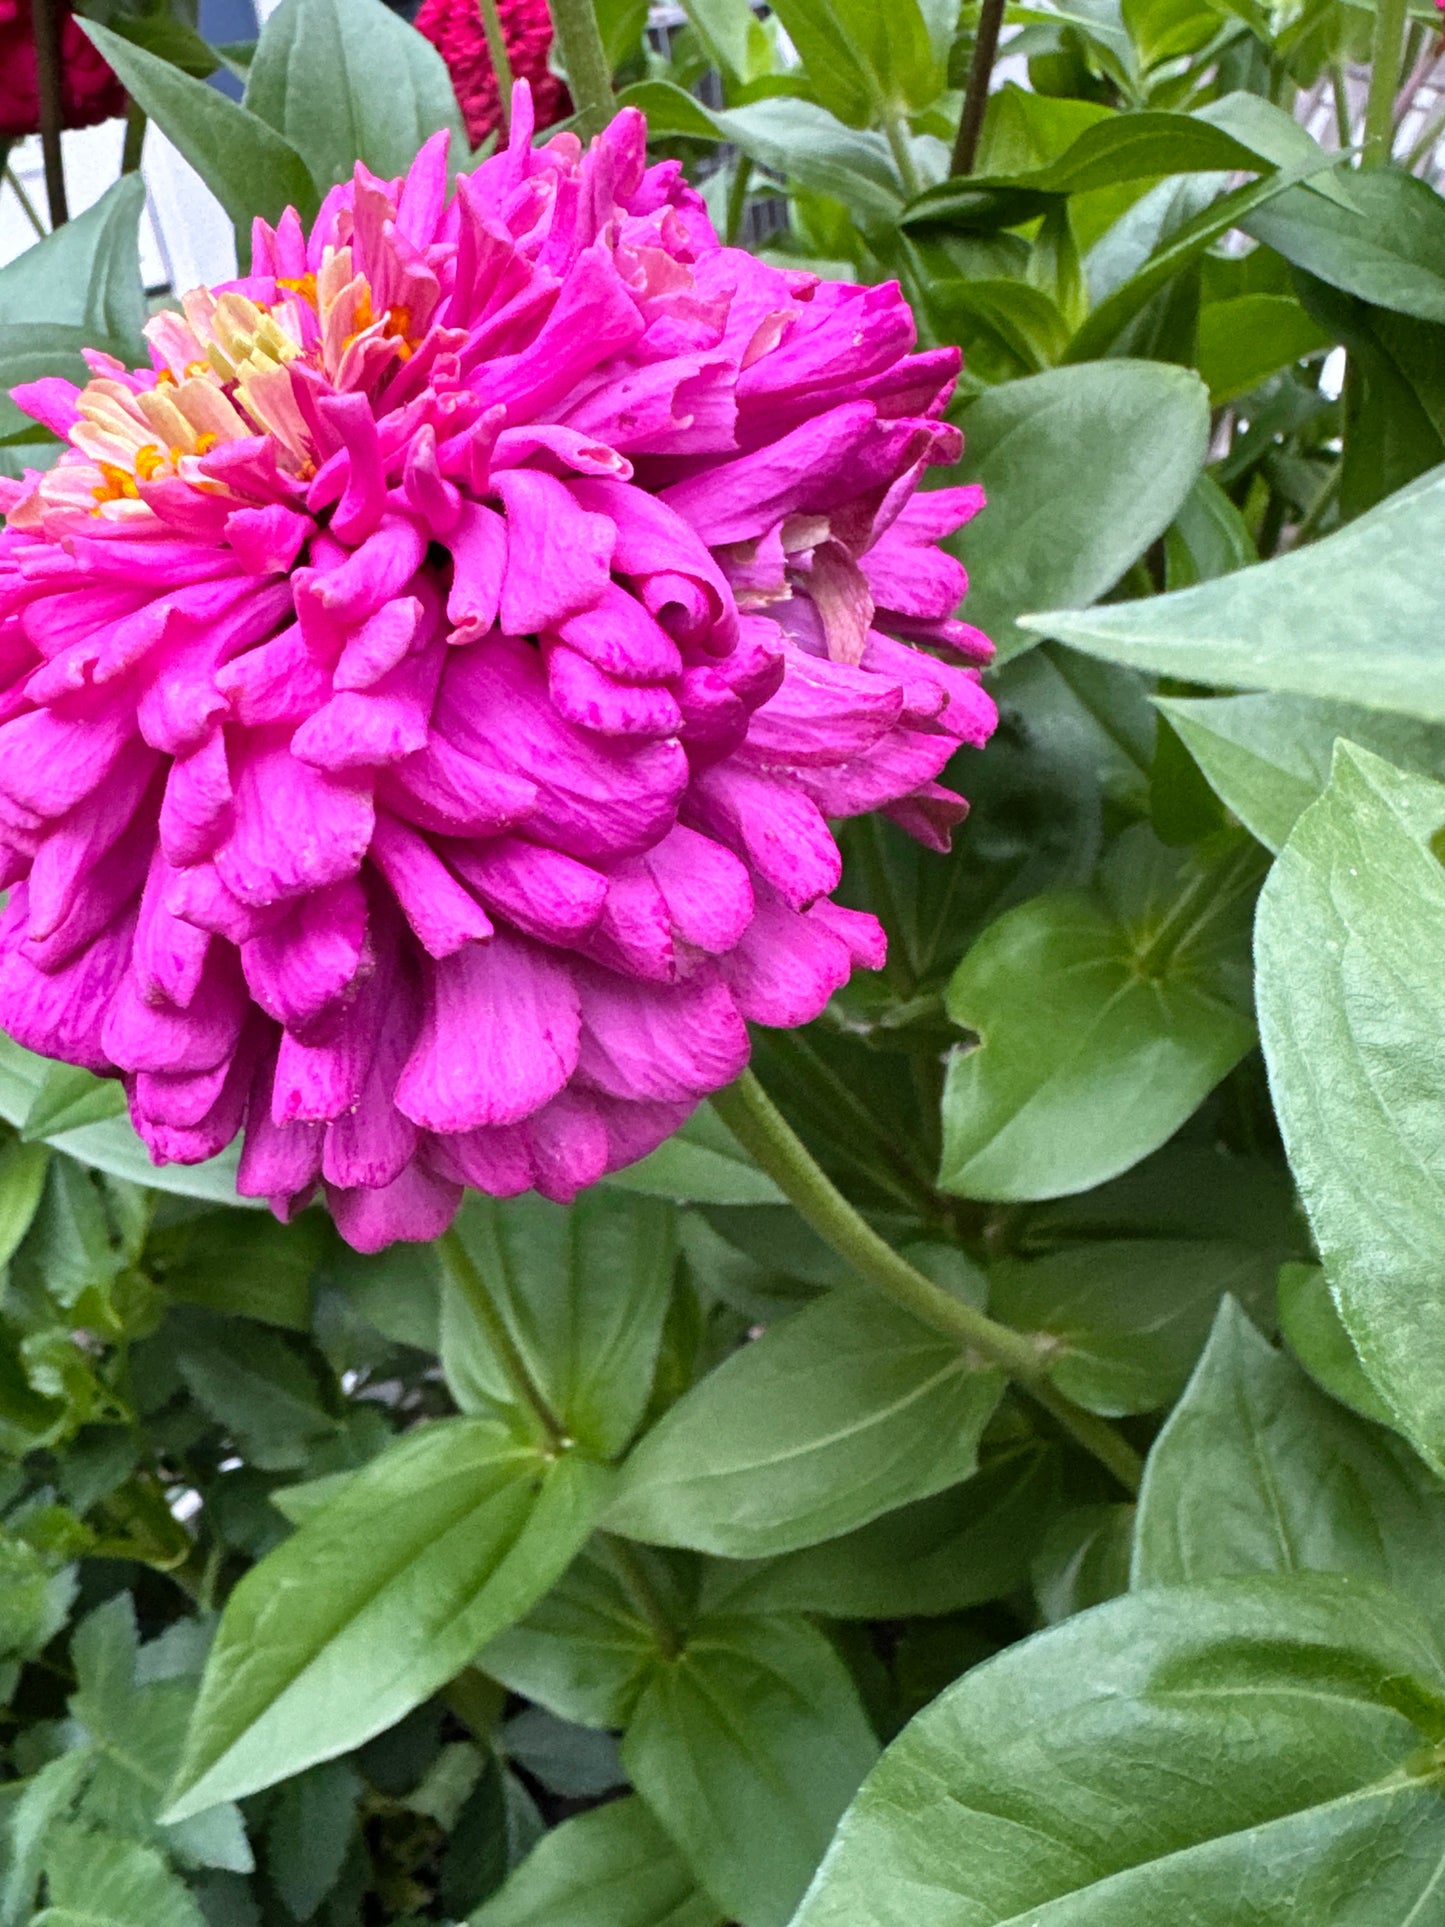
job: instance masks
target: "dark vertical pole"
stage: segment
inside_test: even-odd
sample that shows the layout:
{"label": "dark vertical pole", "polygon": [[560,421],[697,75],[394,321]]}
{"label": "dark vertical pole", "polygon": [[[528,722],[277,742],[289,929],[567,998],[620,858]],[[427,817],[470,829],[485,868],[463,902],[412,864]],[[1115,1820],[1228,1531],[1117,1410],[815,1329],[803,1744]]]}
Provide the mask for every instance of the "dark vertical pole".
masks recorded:
{"label": "dark vertical pole", "polygon": [[58,0],[31,0],[32,24],[36,56],[40,133],[51,228],[58,228],[68,220],[61,142],[62,115],[61,26]]}
{"label": "dark vertical pole", "polygon": [[966,175],[972,172],[980,139],[1006,0],[982,0],[974,49],[951,167],[953,175]]}

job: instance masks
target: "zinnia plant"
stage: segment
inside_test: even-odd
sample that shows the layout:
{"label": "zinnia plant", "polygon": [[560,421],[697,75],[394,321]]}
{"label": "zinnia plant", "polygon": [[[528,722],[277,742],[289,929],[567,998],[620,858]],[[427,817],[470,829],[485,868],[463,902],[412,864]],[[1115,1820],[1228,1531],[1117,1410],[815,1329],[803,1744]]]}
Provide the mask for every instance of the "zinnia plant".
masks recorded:
{"label": "zinnia plant", "polygon": [[825,284],[721,245],[676,163],[646,168],[642,117],[625,111],[585,153],[572,135],[533,150],[527,84],[518,84],[510,146],[448,190],[445,135],[428,143],[402,182],[358,175],[330,197],[308,236],[294,211],[254,235],[252,274],[148,322],[149,369],[93,355],[85,388],[52,377],[17,389],[16,401],[70,444],[51,472],[9,485],[0,548],[7,680],[0,737],[0,816],[9,904],[0,923],[0,1025],[34,1051],[125,1079],[135,1125],[157,1160],[206,1160],[245,1128],[239,1187],[289,1216],[323,1183],[339,1228],[360,1249],[439,1234],[469,1185],[502,1197],[534,1187],[560,1201],[653,1148],[747,1063],[747,1023],[807,1024],[857,965],[883,963],[881,926],[831,901],[842,866],[827,820],[880,808],[938,849],[965,805],[936,779],[960,743],[983,743],[995,718],[976,672],[989,644],[953,616],[966,576],[936,545],[981,505],[977,487],[919,492],[928,468],[958,459],[960,434],[940,417],[959,364],[955,349],[912,355],[915,327],[898,289]]}

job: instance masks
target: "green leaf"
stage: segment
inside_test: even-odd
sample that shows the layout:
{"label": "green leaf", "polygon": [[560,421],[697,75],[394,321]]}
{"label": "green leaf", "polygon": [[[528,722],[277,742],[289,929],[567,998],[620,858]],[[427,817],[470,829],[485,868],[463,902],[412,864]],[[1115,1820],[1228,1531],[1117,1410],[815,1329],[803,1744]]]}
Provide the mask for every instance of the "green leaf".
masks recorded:
{"label": "green leaf", "polygon": [[927,27],[918,0],[904,0],[884,9],[867,0],[779,0],[774,10],[801,57],[814,93],[829,110],[854,126],[897,114],[902,107],[926,107],[941,90],[944,76],[935,63]]}
{"label": "green leaf", "polygon": [[709,1609],[731,1611],[802,1611],[843,1619],[898,1619],[962,1611],[1026,1587],[1032,1557],[1058,1506],[1059,1462],[1053,1449],[1033,1443],[994,1459],[972,1479],[922,1501],[899,1508],[842,1537],[770,1561],[719,1563],[708,1568],[703,1597]]}
{"label": "green leaf", "polygon": [[1436,473],[1394,496],[1338,533],[1279,558],[1180,592],[1090,611],[1061,611],[1022,618],[1022,627],[1093,655],[1184,681],[1329,699],[1445,723],[1445,679],[1440,675],[1437,552],[1445,540],[1445,474]]}
{"label": "green leaf", "polygon": [[350,1763],[335,1760],[324,1762],[291,1779],[280,1788],[267,1822],[267,1866],[272,1881],[292,1916],[301,1923],[310,1920],[339,1880],[345,1858],[357,1828],[357,1803],[364,1785]]}
{"label": "green leaf", "polygon": [[1317,1384],[1359,1414],[1383,1425],[1395,1426],[1395,1417],[1372,1384],[1341,1321],[1321,1266],[1292,1262],[1281,1267],[1277,1293],[1279,1328],[1289,1347]]}
{"label": "green leaf", "polygon": [[117,1078],[101,1078],[81,1067],[57,1063],[49,1065],[22,1124],[21,1137],[26,1142],[33,1142],[126,1114],[125,1090]]}
{"label": "green leaf", "polygon": [[247,1458],[263,1470],[292,1470],[304,1467],[315,1444],[340,1432],[339,1419],[323,1404],[316,1376],[299,1349],[280,1332],[230,1319],[186,1318],[172,1342],[178,1370],[197,1403],[229,1432]]}
{"label": "green leaf", "polygon": [[1331,346],[1334,338],[1315,322],[1294,296],[1254,293],[1206,304],[1200,309],[1197,366],[1209,389],[1211,406],[1220,406],[1246,394],[1279,370]]}
{"label": "green leaf", "polygon": [[1440,1630],[1445,1628],[1439,1573],[1445,1554],[1445,1492],[1402,1440],[1338,1407],[1315,1388],[1288,1356],[1269,1345],[1234,1302],[1226,1300],[1192,1382],[1150,1452],[1139,1505],[1132,1582],[1135,1588],[1173,1585],[1253,1573],[1342,1572],[1392,1586]]}
{"label": "green leaf", "polygon": [[892,1509],[967,1478],[976,1470],[978,1439],[1004,1387],[1001,1375],[969,1360],[956,1346],[885,1301],[852,1291],[829,1294],[746,1345],[695,1386],[638,1444],[625,1465],[608,1526],[627,1536],[739,1558],[778,1554],[834,1537]]}
{"label": "green leaf", "polygon": [[[456,1233],[497,1316],[501,1319],[533,1382],[571,1436],[598,1458],[612,1458],[626,1446],[648,1403],[672,1281],[675,1256],[675,1217],[670,1205],[644,1197],[596,1189],[566,1208],[532,1195],[502,1202],[477,1196],[469,1198],[456,1221]],[[472,1293],[444,1249],[441,1350],[449,1385],[462,1409],[503,1416],[516,1408],[510,1380],[473,1308]]]}
{"label": "green leaf", "polygon": [[[988,391],[966,410],[964,474],[985,484],[989,507],[951,543],[972,574],[967,616],[991,635],[1004,661],[1033,644],[1014,619],[1046,598],[1084,604],[1105,593],[1163,532],[1181,507],[1204,460],[1208,428],[1207,396],[1196,375],[1160,364],[1118,360],[1087,367],[1056,369]],[[1057,478],[1067,471],[1070,485],[1061,491]]]}
{"label": "green leaf", "polygon": [[215,194],[237,229],[238,247],[248,248],[251,221],[256,215],[275,223],[288,205],[294,205],[305,221],[314,216],[318,205],[317,187],[298,150],[266,123],[213,88],[95,22],[86,20],[81,25],[136,102],[167,136]]}
{"label": "green leaf", "polygon": [[1188,113],[1144,110],[1117,114],[1087,127],[1064,153],[1041,168],[1017,173],[950,178],[911,201],[900,220],[904,228],[925,228],[939,224],[971,226],[1014,225],[1042,212],[1052,198],[1128,183],[1193,173],[1261,171],[1261,156],[1232,134]]}
{"label": "green leaf", "polygon": [[1067,359],[1076,364],[1108,353],[1128,324],[1171,279],[1200,259],[1214,242],[1290,187],[1303,176],[1323,170],[1334,158],[1320,150],[1317,155],[1215,199],[1171,234],[1128,279],[1112,289],[1079,330],[1069,348]]}
{"label": "green leaf", "polygon": [[759,57],[766,63],[766,40],[746,0],[685,0],[684,11],[717,65],[738,80],[749,80]]}
{"label": "green leaf", "polygon": [[52,1829],[46,1863],[47,1905],[33,1918],[32,1927],[207,1927],[195,1900],[156,1850],[134,1841],[77,1824],[64,1824]]}
{"label": "green leaf", "polygon": [[1409,770],[1445,778],[1445,729],[1409,718],[1299,696],[1252,695],[1207,699],[1156,698],[1156,706],[1168,717],[1222,802],[1273,852],[1281,850],[1301,812],[1314,802],[1327,784],[1336,741],[1344,739],[1358,744]]}
{"label": "green leaf", "polygon": [[303,1332],[311,1328],[311,1281],[327,1245],[326,1221],[320,1212],[308,1212],[286,1227],[268,1215],[208,1211],[154,1237],[147,1252],[158,1281],[169,1295],[185,1302]]}
{"label": "green leaf", "polygon": [[1351,174],[1348,182],[1351,208],[1298,187],[1251,213],[1239,223],[1258,240],[1322,281],[1378,305],[1430,321],[1445,322],[1445,207],[1438,192],[1424,181],[1393,169],[1373,169]]}
{"label": "green leaf", "polygon": [[721,1927],[721,1913],[699,1893],[686,1864],[640,1800],[628,1797],[566,1820],[546,1834],[501,1890],[471,1916],[471,1927]]}
{"label": "green leaf", "polygon": [[790,98],[764,98],[732,110],[712,111],[670,81],[640,81],[622,91],[618,104],[636,106],[646,115],[653,138],[671,134],[735,144],[756,163],[810,190],[840,199],[866,230],[891,230],[904,201],[903,185],[883,134],[847,125],[818,103]]}
{"label": "green leaf", "polygon": [[1275,1253],[1229,1242],[1132,1239],[1083,1244],[1032,1260],[1002,1259],[990,1267],[991,1314],[1020,1329],[1045,1334],[1052,1342],[1050,1376],[1061,1392],[1086,1408],[1111,1416],[1159,1409],[1178,1397],[1206,1340],[1220,1299],[1230,1292],[1264,1311],[1271,1306],[1277,1268]]}
{"label": "green leaf", "polygon": [[1053,1523],[1033,1561],[1031,1577],[1039,1609],[1045,1623],[1055,1624],[1127,1591],[1135,1509],[1130,1503],[1080,1505],[1064,1512]]}
{"label": "green leaf", "polygon": [[181,18],[169,12],[134,14],[115,8],[106,22],[123,37],[190,75],[203,80],[209,78],[222,63],[222,54]]}
{"label": "green leaf", "polygon": [[977,1033],[980,1042],[950,1060],[945,1092],[941,1187],[960,1196],[1009,1200],[1046,1198],[1088,1189],[1128,1169],[1170,1137],[1253,1042],[1247,963],[1249,899],[1257,870],[1249,850],[1230,846],[1189,856],[1183,868],[1141,826],[1118,841],[1103,868],[1100,895],[1046,894],[1022,904],[992,924],[966,955],[948,987],[948,1012],[956,1023]]}
{"label": "green leaf", "polygon": [[228,1598],[167,1817],[177,1819],[277,1781],[349,1750],[388,1727],[452,1676],[488,1638],[523,1615],[560,1575],[589,1531],[605,1499],[606,1474],[574,1454],[548,1465],[492,1422],[461,1418],[426,1426],[403,1437],[359,1472],[337,1499],[247,1573]]}
{"label": "green leaf", "polygon": [[605,1181],[610,1187],[634,1190],[683,1203],[726,1205],[765,1205],[785,1202],[775,1182],[756,1165],[706,1102],[670,1139],[642,1160],[611,1175]]}
{"label": "green leaf", "polygon": [[7,1264],[28,1232],[39,1205],[50,1160],[49,1150],[43,1146],[12,1143],[0,1151],[0,1265]]}
{"label": "green leaf", "polygon": [[1338,1308],[1368,1374],[1434,1469],[1445,1469],[1445,1300],[1437,1283],[1445,1256],[1445,1079],[1437,1045],[1445,1019],[1445,990],[1437,963],[1445,942],[1445,873],[1429,841],[1445,822],[1445,787],[1395,770],[1365,751],[1341,743],[1326,793],[1301,816],[1261,896],[1256,939],[1260,1024],[1276,1114]]}
{"label": "green leaf", "polygon": [[140,176],[130,175],[119,180],[95,204],[0,269],[0,324],[43,324],[82,330],[91,343],[100,337],[118,344],[116,351],[144,360],[142,326],[147,316],[139,262],[138,227],[146,199]]}
{"label": "green leaf", "polygon": [[821,1634],[804,1621],[786,1618],[718,1617],[698,1622],[678,1657],[659,1663],[634,1712],[623,1743],[623,1759],[635,1787],[720,1910],[748,1927],[785,1927],[842,1813],[877,1755],[877,1746],[844,1664]]}
{"label": "green leaf", "polygon": [[249,68],[244,99],[246,109],[291,143],[320,189],[350,179],[358,159],[384,180],[404,174],[424,141],[443,127],[452,132],[452,157],[464,159],[469,151],[457,99],[443,59],[432,45],[379,0],[283,0],[266,21]]}
{"label": "green leaf", "polygon": [[[233,1145],[215,1158],[194,1166],[152,1164],[148,1151],[125,1117],[115,1116],[104,1122],[65,1128],[45,1140],[81,1164],[153,1189],[253,1209],[264,1209],[264,1201],[240,1198],[234,1188],[240,1145]],[[19,1128],[24,1125],[55,1066],[0,1034],[0,1115]]]}
{"label": "green leaf", "polygon": [[1054,1927],[1159,1927],[1164,1921],[1209,1927],[1283,1927],[1292,1922],[1377,1923],[1432,1919],[1445,1841],[1434,1754],[1419,1747],[1445,1729],[1445,1681],[1431,1635],[1404,1600],[1357,1581],[1299,1576],[1229,1581],[1127,1596],[1072,1619],[974,1669],[924,1711],[891,1747],[844,1820],[794,1927],[856,1927],[863,1921],[922,1927]]}
{"label": "green leaf", "polygon": [[[477,1664],[489,1675],[562,1718],[591,1727],[615,1729],[626,1724],[658,1649],[657,1634],[643,1615],[616,1562],[607,1555],[605,1538],[581,1553],[558,1582],[521,1622],[498,1635],[479,1654]],[[659,1557],[639,1550],[634,1555],[642,1561],[656,1592],[667,1591],[667,1575]]]}

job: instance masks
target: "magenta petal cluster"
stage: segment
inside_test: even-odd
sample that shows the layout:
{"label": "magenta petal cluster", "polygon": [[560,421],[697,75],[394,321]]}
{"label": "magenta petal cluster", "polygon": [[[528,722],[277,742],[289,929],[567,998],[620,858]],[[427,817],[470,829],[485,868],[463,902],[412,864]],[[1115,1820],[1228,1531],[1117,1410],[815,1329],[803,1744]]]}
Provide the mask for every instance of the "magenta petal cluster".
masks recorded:
{"label": "magenta petal cluster", "polygon": [[16,399],[70,444],[52,471],[4,487],[0,602],[0,1027],[37,1052],[124,1078],[135,1126],[158,1161],[206,1159],[245,1130],[238,1185],[287,1216],[323,1187],[342,1234],[361,1250],[440,1233],[466,1187],[562,1198],[651,1150],[747,1062],[747,1024],[799,1026],[885,944],[874,919],[831,902],[841,863],[827,820],[878,810],[937,848],[966,806],[936,780],[958,745],[984,742],[995,713],[977,678],[989,644],[954,615],[967,578],[937,543],[982,505],[977,488],[918,489],[927,467],[956,460],[961,437],[941,416],[958,368],[953,350],[913,353],[914,323],[897,288],[829,284],[722,246],[675,163],[646,168],[643,121],[625,111],[585,153],[567,133],[534,151],[525,88],[518,88],[511,145],[449,188],[444,140],[430,142],[400,183],[357,174],[327,197],[309,237],[294,213],[255,231],[252,274],[151,320],[149,369],[92,354],[90,383],[38,380]]}

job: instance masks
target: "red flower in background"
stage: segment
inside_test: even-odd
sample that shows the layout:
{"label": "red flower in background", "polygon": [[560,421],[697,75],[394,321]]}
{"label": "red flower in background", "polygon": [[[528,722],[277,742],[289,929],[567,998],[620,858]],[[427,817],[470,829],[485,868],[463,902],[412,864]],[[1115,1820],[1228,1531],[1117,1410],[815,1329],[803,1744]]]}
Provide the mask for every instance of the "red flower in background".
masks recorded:
{"label": "red flower in background", "polygon": [[[126,96],[118,79],[77,23],[68,5],[64,5],[61,31],[62,125],[74,128],[89,126],[126,112]],[[16,138],[39,131],[39,106],[35,48],[29,0],[0,0],[0,137]]]}
{"label": "red flower in background", "polygon": [[[464,116],[469,138],[474,148],[501,125],[499,91],[476,0],[424,0],[414,21],[417,28],[438,49],[447,67]],[[572,111],[566,86],[548,70],[548,57],[553,37],[551,20],[545,0],[498,0],[498,13],[514,76],[530,82],[538,129],[548,127]]]}

